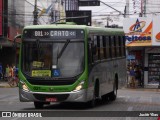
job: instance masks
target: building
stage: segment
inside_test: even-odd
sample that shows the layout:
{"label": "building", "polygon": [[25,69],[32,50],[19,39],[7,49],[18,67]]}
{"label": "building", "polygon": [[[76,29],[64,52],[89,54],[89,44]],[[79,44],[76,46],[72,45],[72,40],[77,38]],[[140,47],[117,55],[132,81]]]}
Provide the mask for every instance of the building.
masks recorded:
{"label": "building", "polygon": [[24,1],[26,0],[0,0],[0,49],[0,61],[2,64],[4,69],[7,63],[8,64],[10,65],[14,64],[15,65],[17,60],[18,54],[18,49],[15,49],[13,46],[13,42],[14,36],[20,33],[21,33],[22,29],[24,26]]}
{"label": "building", "polygon": [[126,41],[127,55],[127,62],[133,66],[135,66],[136,65],[141,67],[142,69],[142,78],[144,85],[144,87],[149,88],[158,88],[160,85],[160,47],[159,49],[160,43],[160,30],[159,26],[160,16],[157,16],[153,17],[146,17],[130,18],[126,18],[124,21],[124,29]]}

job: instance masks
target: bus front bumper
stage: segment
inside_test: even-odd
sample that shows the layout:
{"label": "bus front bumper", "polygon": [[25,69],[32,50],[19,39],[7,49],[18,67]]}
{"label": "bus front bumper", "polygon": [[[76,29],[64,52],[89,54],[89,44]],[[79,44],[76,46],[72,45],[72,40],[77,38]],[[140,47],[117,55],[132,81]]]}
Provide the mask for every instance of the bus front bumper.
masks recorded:
{"label": "bus front bumper", "polygon": [[55,93],[51,92],[39,92],[25,91],[21,89],[19,89],[19,97],[21,102],[31,102],[35,101],[46,102],[86,102],[87,100],[86,101],[86,96],[87,90],[85,89],[79,91],[73,92],[74,91],[70,92],[53,92]]}

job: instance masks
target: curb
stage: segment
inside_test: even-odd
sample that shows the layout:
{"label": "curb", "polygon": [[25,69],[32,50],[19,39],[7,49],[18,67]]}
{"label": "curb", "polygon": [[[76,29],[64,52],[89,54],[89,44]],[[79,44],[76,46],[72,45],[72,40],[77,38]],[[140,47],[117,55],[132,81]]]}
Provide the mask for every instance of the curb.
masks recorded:
{"label": "curb", "polygon": [[5,85],[0,85],[0,88],[12,88],[8,85],[4,86]]}
{"label": "curb", "polygon": [[7,83],[9,82],[0,82],[0,88],[14,88],[18,86],[11,86]]}
{"label": "curb", "polygon": [[9,84],[4,82],[5,83],[1,82],[3,83],[0,83],[0,88],[11,88]]}

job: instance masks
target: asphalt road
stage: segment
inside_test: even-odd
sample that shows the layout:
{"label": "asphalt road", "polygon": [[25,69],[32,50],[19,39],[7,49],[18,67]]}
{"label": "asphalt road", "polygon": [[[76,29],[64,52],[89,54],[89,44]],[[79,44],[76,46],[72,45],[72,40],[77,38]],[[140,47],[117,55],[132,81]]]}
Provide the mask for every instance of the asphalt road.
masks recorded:
{"label": "asphalt road", "polygon": [[[39,109],[39,110],[35,109],[33,103],[31,102],[19,102],[18,92],[18,88],[0,88],[0,110],[1,112],[6,111],[10,111],[12,112],[17,111],[21,113],[24,112],[42,112],[42,117],[47,117],[47,120],[54,116],[54,120],[55,119],[61,120],[65,118],[65,120],[77,120],[81,119],[86,120],[84,119],[91,120],[116,120],[144,120],[157,120],[158,117],[155,115],[159,115],[160,110],[160,94],[159,90],[151,89],[122,89],[118,90],[118,95],[116,101],[109,101],[103,102],[99,101],[96,106],[97,107],[91,108],[86,108],[86,106],[82,104],[78,103],[65,103],[61,104],[57,103],[56,104],[46,105],[43,109]],[[138,114],[142,113],[143,117],[139,117],[137,116],[137,112],[138,110]],[[154,117],[149,117],[146,115],[154,113],[152,114],[156,116]],[[20,117],[16,117],[12,120],[21,119],[21,117]],[[38,120],[44,119],[42,118],[38,118]],[[27,119],[28,118],[23,118],[23,120]]]}

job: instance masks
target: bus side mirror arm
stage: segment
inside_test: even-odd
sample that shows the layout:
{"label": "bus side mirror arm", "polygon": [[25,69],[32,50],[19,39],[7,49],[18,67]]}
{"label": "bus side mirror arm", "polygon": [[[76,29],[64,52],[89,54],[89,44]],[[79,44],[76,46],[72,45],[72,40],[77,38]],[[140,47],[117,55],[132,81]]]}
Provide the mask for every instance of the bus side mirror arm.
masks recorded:
{"label": "bus side mirror arm", "polygon": [[13,45],[16,49],[16,40],[17,38],[21,38],[22,36],[23,35],[19,34],[15,36],[13,42],[14,42]]}

